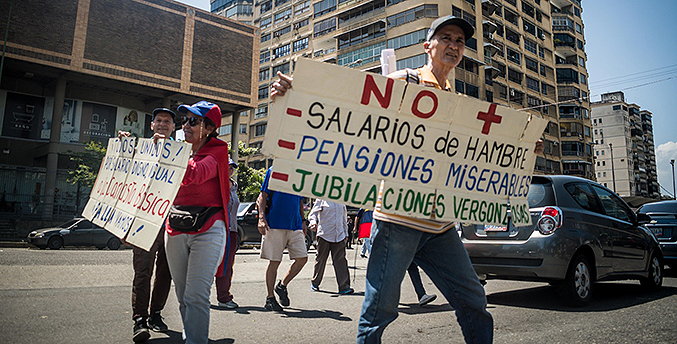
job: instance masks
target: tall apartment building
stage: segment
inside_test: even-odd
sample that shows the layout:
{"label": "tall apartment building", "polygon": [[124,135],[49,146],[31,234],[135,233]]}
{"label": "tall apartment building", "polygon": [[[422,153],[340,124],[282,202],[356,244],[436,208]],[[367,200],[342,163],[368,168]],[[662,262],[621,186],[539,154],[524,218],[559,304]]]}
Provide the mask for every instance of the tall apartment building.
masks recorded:
{"label": "tall apartment building", "polygon": [[[536,160],[536,172],[553,174],[568,173],[592,178],[592,156],[586,62],[580,0],[360,0],[257,0],[253,9],[253,25],[260,27],[261,33],[258,108],[241,118],[236,129],[226,126],[224,133],[237,130],[241,140],[251,147],[260,147],[266,130],[270,84],[275,80],[277,71],[293,74],[296,58],[305,57],[380,74],[380,52],[386,48],[395,49],[398,69],[420,67],[428,61],[421,44],[432,21],[440,16],[452,14],[467,19],[476,29],[475,36],[467,42],[464,59],[449,78],[456,91],[473,97],[546,116],[550,121],[545,133],[545,153]],[[248,163],[253,168],[267,167],[269,163],[261,154],[249,157]],[[213,4],[230,0],[214,0]]]}
{"label": "tall apartment building", "polygon": [[660,199],[660,192],[657,177],[652,121],[652,113],[646,110],[641,110],[639,105],[626,102],[622,92],[602,94],[601,101],[592,104],[592,115],[594,146],[596,165],[597,181],[610,188],[622,196],[637,196]]}

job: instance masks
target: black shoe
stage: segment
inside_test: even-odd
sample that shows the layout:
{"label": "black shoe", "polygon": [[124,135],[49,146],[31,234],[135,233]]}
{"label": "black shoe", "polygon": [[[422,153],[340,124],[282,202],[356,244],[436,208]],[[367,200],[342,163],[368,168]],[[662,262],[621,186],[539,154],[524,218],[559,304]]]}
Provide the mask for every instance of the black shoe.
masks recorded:
{"label": "black shoe", "polygon": [[290,305],[290,301],[288,297],[288,294],[287,287],[281,284],[281,281],[279,281],[274,290],[278,295],[280,299],[280,303],[281,305],[286,307]]}
{"label": "black shoe", "polygon": [[148,319],[148,327],[152,330],[156,332],[164,332],[168,330],[168,326],[163,322],[163,317],[161,316],[159,311],[150,315]]}
{"label": "black shoe", "polygon": [[139,342],[143,342],[150,338],[150,335],[148,327],[146,318],[141,316],[134,319],[133,336],[133,341],[138,343]]}
{"label": "black shoe", "polygon": [[275,297],[273,296],[274,297],[269,297],[266,299],[265,308],[266,309],[271,311],[275,311],[279,312],[284,310],[283,309],[277,301]]}

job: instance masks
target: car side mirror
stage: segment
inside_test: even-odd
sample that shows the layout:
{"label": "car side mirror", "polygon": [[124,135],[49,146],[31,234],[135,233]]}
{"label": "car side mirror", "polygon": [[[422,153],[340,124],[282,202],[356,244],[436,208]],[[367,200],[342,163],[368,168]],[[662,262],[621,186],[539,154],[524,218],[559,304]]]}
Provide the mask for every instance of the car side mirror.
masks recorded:
{"label": "car side mirror", "polygon": [[637,223],[641,225],[647,224],[651,222],[652,220],[650,216],[649,215],[640,213],[641,214],[637,214]]}
{"label": "car side mirror", "polygon": [[258,210],[252,210],[250,214],[253,216],[258,216]]}

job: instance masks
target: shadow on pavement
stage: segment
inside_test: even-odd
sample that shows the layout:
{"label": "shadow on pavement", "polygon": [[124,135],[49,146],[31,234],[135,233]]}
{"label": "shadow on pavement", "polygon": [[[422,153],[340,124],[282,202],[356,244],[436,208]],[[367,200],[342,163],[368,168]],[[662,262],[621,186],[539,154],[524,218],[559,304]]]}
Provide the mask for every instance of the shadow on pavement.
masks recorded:
{"label": "shadow on pavement", "polygon": [[593,298],[590,305],[579,308],[568,306],[566,302],[553,286],[542,286],[494,293],[487,295],[488,303],[491,304],[526,308],[578,312],[600,312],[621,309],[630,307],[666,298],[677,294],[677,287],[663,287],[655,291],[646,290],[638,283],[601,282],[593,285]]}
{"label": "shadow on pavement", "polygon": [[353,321],[350,317],[345,316],[340,312],[329,310],[307,310],[301,309],[285,308],[284,311],[279,313],[280,314],[286,317],[293,318],[324,318],[331,319],[339,321]]}
{"label": "shadow on pavement", "polygon": [[[180,332],[170,330],[163,333],[169,337],[164,337],[158,338],[153,336],[144,343],[151,343],[160,344],[167,343],[165,344],[174,343],[182,343],[184,342],[182,338],[182,333]],[[223,338],[225,339],[213,340],[209,340],[208,343],[211,344],[231,344],[235,342],[235,340],[231,338]]]}
{"label": "shadow on pavement", "polygon": [[453,311],[455,310],[447,303],[439,304],[429,304],[425,306],[419,306],[418,303],[400,303],[398,307],[398,312],[411,315],[416,314],[420,314],[435,313]]}

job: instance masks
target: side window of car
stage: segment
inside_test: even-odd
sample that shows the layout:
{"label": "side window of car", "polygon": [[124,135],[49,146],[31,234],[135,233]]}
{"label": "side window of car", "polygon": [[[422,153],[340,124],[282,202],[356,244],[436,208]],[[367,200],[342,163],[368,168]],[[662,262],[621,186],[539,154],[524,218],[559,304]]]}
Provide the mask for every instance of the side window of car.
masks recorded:
{"label": "side window of car", "polygon": [[596,196],[590,188],[589,184],[581,183],[571,183],[567,185],[566,184],[565,188],[579,206],[584,209],[595,212],[600,213],[604,213],[600,207]]}
{"label": "side window of car", "polygon": [[86,220],[79,222],[76,228],[79,229],[88,229],[93,227],[92,223],[89,221]]}
{"label": "side window of car", "polygon": [[611,192],[597,186],[592,185],[593,189],[598,196],[602,204],[602,206],[606,214],[612,217],[625,221],[632,222],[631,218],[630,211],[624,203],[615,195]]}

